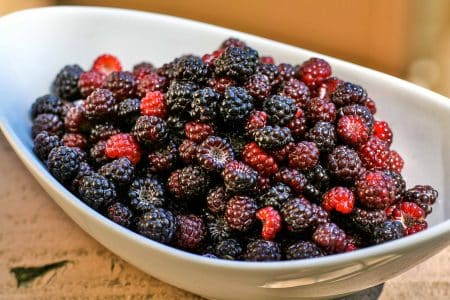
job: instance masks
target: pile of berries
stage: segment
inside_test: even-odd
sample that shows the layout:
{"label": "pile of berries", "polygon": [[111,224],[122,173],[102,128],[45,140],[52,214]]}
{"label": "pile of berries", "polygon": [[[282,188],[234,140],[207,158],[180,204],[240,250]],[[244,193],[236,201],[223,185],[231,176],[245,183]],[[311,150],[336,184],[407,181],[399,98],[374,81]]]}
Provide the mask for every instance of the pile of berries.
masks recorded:
{"label": "pile of berries", "polygon": [[273,58],[261,56],[242,41],[230,37],[217,50],[202,56],[184,55],[157,68],[147,61],[135,65],[131,71],[124,71],[119,60],[113,55],[103,54],[95,60],[91,69],[86,71],[77,65],[66,65],[55,77],[51,93],[37,98],[31,109],[32,127],[31,131],[36,155],[45,163],[53,176],[87,204],[113,221],[153,240],[208,257],[236,260],[267,261],[311,258],[350,251],[400,238],[427,229],[426,216],[430,213],[439,193],[430,186],[420,185],[407,189],[401,173],[404,163],[400,154],[391,148],[393,134],[387,122],[375,119],[376,106],[363,87],[333,76],[330,64],[321,58],[312,58],[299,65],[283,63],[276,65]]}

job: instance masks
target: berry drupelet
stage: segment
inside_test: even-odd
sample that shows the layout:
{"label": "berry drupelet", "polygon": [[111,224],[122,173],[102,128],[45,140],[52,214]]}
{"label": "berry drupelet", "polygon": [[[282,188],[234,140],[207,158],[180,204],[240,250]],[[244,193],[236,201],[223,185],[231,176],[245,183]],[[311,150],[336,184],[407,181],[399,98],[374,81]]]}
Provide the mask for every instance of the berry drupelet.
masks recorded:
{"label": "berry drupelet", "polygon": [[259,60],[258,52],[250,47],[240,47],[228,46],[225,50],[215,61],[214,65],[215,67],[214,71],[216,75],[223,76],[228,76],[233,78],[239,81],[245,81],[249,77],[255,73]]}
{"label": "berry drupelet", "polygon": [[306,185],[307,184],[307,180],[303,174],[297,170],[290,168],[284,167],[275,173],[274,177],[274,181],[283,183],[289,186],[296,193],[301,193]]}
{"label": "berry drupelet", "polygon": [[331,67],[325,60],[318,58],[311,58],[303,63],[300,67],[298,76],[307,86],[311,88],[315,88],[319,86],[324,80],[330,76],[332,72]]}
{"label": "berry drupelet", "polygon": [[242,246],[237,240],[233,239],[226,239],[221,241],[216,245],[215,250],[215,254],[219,257],[223,259],[231,260],[235,260],[239,258],[243,252],[243,250]]}
{"label": "berry drupelet", "polygon": [[81,94],[78,86],[78,82],[83,71],[80,66],[76,65],[67,65],[60,70],[55,79],[53,83],[53,89],[55,94],[62,99],[70,101],[73,101],[81,98]]}
{"label": "berry drupelet", "polygon": [[45,114],[40,114],[33,120],[33,124],[31,128],[31,135],[33,139],[37,136],[40,132],[45,131],[52,135],[55,135],[61,137],[64,131],[64,125],[59,116],[53,114],[47,113],[43,113]]}
{"label": "berry drupelet", "polygon": [[248,78],[248,79],[244,84],[244,86],[252,97],[255,99],[260,101],[263,100],[270,95],[272,87],[269,79],[266,75],[258,73],[256,73]]}
{"label": "berry drupelet", "polygon": [[265,150],[279,150],[285,146],[289,143],[293,141],[293,139],[290,130],[286,127],[281,127],[276,125],[274,126],[266,126],[260,129],[254,131],[253,138],[257,145]]}
{"label": "berry drupelet", "polygon": [[295,144],[290,150],[288,156],[288,162],[290,167],[295,168],[299,170],[307,170],[315,167],[319,160],[319,151],[315,143],[306,141]]}
{"label": "berry drupelet", "polygon": [[166,201],[166,195],[164,185],[157,179],[153,177],[148,176],[142,177],[136,179],[130,184],[128,192],[128,197],[130,201],[130,204],[133,209],[138,212],[144,212],[148,211],[152,207],[160,207],[164,205]]}
{"label": "berry drupelet", "polygon": [[152,207],[145,213],[137,219],[136,226],[136,230],[141,234],[151,239],[164,244],[167,244],[171,242],[175,234],[176,228],[176,220],[171,212],[162,208],[156,207]]}
{"label": "berry drupelet", "polygon": [[287,225],[287,229],[292,232],[302,232],[310,228],[315,224],[316,220],[316,216],[314,213],[313,208],[311,204],[307,199],[303,198],[291,198],[282,204],[280,211],[284,221]]}
{"label": "berry drupelet", "polygon": [[147,161],[148,163],[146,167],[149,172],[156,173],[163,173],[172,170],[176,166],[178,159],[178,151],[175,143],[171,141],[165,146],[152,152],[147,155]]}
{"label": "berry drupelet", "polygon": [[196,157],[198,162],[205,170],[210,171],[215,171],[219,172],[223,170],[228,163],[234,159],[234,153],[232,148],[230,144],[225,140],[219,137],[214,136],[210,136],[203,141],[196,149]]}
{"label": "berry drupelet", "polygon": [[103,87],[109,90],[113,95],[113,97],[119,101],[121,101],[125,99],[134,97],[136,93],[136,81],[134,76],[131,72],[123,71],[113,72],[107,76]]}
{"label": "berry drupelet", "polygon": [[369,210],[362,208],[356,208],[350,216],[350,218],[355,227],[365,233],[370,234],[373,232],[376,227],[380,227],[387,219],[386,212],[382,209]]}
{"label": "berry drupelet", "polygon": [[177,113],[181,113],[181,114],[189,112],[190,106],[193,99],[193,94],[198,88],[198,84],[188,81],[175,81],[174,79],[171,83],[166,94],[166,103],[168,108],[170,112]]}
{"label": "berry drupelet", "polygon": [[438,197],[438,192],[432,187],[428,185],[417,185],[412,188],[408,189],[405,193],[405,200],[411,202],[418,204],[428,215],[432,210],[431,205],[433,205]]}
{"label": "berry drupelet", "polygon": [[48,168],[50,172],[55,178],[61,182],[66,182],[73,178],[76,174],[78,170],[80,162],[80,158],[78,153],[75,149],[65,146],[60,146],[52,149],[48,155],[47,164]]}
{"label": "berry drupelet", "polygon": [[325,122],[317,122],[308,132],[306,135],[307,140],[315,143],[321,152],[330,152],[335,148],[337,140],[336,135],[335,127],[331,123]]}
{"label": "berry drupelet", "polygon": [[287,260],[305,259],[310,258],[314,258],[324,256],[324,254],[322,250],[315,244],[309,241],[299,241],[290,245],[285,251],[285,255]]}
{"label": "berry drupelet", "polygon": [[209,177],[202,168],[195,166],[188,166],[181,169],[176,170],[172,172],[168,180],[167,184],[168,188],[172,195],[179,199],[185,198],[186,199],[191,200],[195,198],[200,198],[206,195],[209,187]]}
{"label": "berry drupelet", "polygon": [[97,173],[92,173],[92,174],[82,177],[79,182],[78,192],[82,200],[95,209],[100,210],[105,207],[111,204],[117,197],[117,193],[115,185],[109,180],[105,177]]}
{"label": "berry drupelet", "polygon": [[234,193],[240,193],[247,192],[253,189],[253,187],[256,185],[258,173],[249,166],[244,163],[239,161],[233,160],[226,164],[222,173],[224,184],[227,190]]}
{"label": "berry drupelet", "polygon": [[363,103],[367,98],[367,92],[360,86],[349,82],[345,82],[337,87],[337,88],[331,95],[331,100],[338,108],[350,105]]}
{"label": "berry drupelet", "polygon": [[183,249],[192,250],[190,251],[197,249],[205,237],[206,231],[205,226],[203,220],[199,217],[195,215],[191,214],[192,215],[177,215],[176,220],[177,226],[174,239],[177,246]]}
{"label": "berry drupelet", "polygon": [[334,223],[326,223],[328,224],[319,225],[313,234],[312,240],[316,244],[324,250],[329,253],[337,253],[344,252],[347,244],[345,232],[341,229]]}
{"label": "berry drupelet", "polygon": [[245,260],[250,261],[257,261],[261,262],[268,261],[277,261],[281,260],[282,256],[281,251],[279,246],[276,242],[272,241],[262,240],[255,240],[257,241],[250,242],[247,246],[245,253]]}
{"label": "berry drupelet", "polygon": [[140,104],[140,111],[142,115],[151,116],[155,116],[164,119],[167,117],[167,108],[166,103],[164,98],[164,94],[159,91],[155,91],[153,92],[149,92],[141,99]]}
{"label": "berry drupelet", "polygon": [[327,166],[330,173],[335,179],[336,181],[346,183],[352,183],[364,170],[362,166],[362,163],[356,151],[346,146],[337,146],[328,156]]}
{"label": "berry drupelet", "polygon": [[49,154],[52,149],[63,145],[59,137],[55,135],[49,135],[47,131],[43,131],[36,135],[34,139],[34,147],[33,149],[36,154],[42,161],[46,161]]}
{"label": "berry drupelet", "polygon": [[31,107],[31,115],[32,119],[36,118],[39,114],[52,114],[56,115],[61,116],[63,112],[63,103],[59,97],[52,95],[48,94],[37,98],[33,103]]}
{"label": "berry drupelet", "polygon": [[268,122],[273,125],[284,126],[291,121],[294,117],[297,111],[297,107],[293,99],[285,96],[278,95],[274,95],[267,99],[263,103],[262,110],[267,114],[268,118]]}
{"label": "berry drupelet", "polygon": [[208,87],[203,89],[197,90],[193,95],[193,100],[191,103],[191,108],[190,113],[191,117],[198,120],[202,122],[213,122],[217,117],[220,98],[220,94],[216,92],[211,88]]}
{"label": "berry drupelet", "polygon": [[272,186],[264,193],[260,195],[257,199],[261,207],[270,206],[279,209],[282,205],[284,203],[293,196],[292,191],[290,187],[283,183],[277,183]]}
{"label": "berry drupelet", "polygon": [[138,142],[143,145],[150,148],[154,148],[154,147],[165,143],[168,135],[168,131],[167,124],[164,120],[158,117],[154,116],[140,116],[137,120],[132,130],[133,136],[135,136]]}
{"label": "berry drupelet", "polygon": [[134,178],[135,168],[129,159],[125,157],[120,158],[115,160],[102,166],[98,171],[99,174],[104,176],[110,180],[118,187],[128,186]]}
{"label": "berry drupelet", "polygon": [[107,215],[109,219],[120,225],[128,228],[132,227],[133,223],[133,214],[131,210],[125,205],[119,202],[117,202],[108,207],[107,211]]}
{"label": "berry drupelet", "polygon": [[256,201],[252,198],[244,196],[234,196],[228,200],[225,210],[224,216],[226,221],[228,225],[231,229],[239,232],[243,232],[249,230],[254,223],[256,219],[256,215],[257,205]]}
{"label": "berry drupelet", "polygon": [[370,209],[384,209],[388,207],[395,202],[395,196],[396,188],[394,180],[383,172],[381,171],[367,171],[361,175],[356,182],[356,193],[361,203],[366,207]]}
{"label": "berry drupelet", "polygon": [[97,71],[93,70],[90,71],[86,72],[85,72],[80,75],[78,83],[78,86],[82,97],[86,98],[87,97],[95,90],[104,86],[106,75]]}
{"label": "berry drupelet", "polygon": [[209,211],[210,212],[214,214],[222,213],[225,209],[227,197],[227,193],[224,187],[222,186],[218,186],[209,190],[209,191],[206,198],[206,206]]}
{"label": "berry drupelet", "polygon": [[92,143],[96,143],[103,140],[103,141],[107,140],[112,136],[121,133],[120,129],[116,128],[113,124],[106,122],[102,123],[96,124],[91,128],[89,137],[89,141]]}
{"label": "berry drupelet", "polygon": [[401,223],[396,221],[385,221],[380,225],[375,227],[375,228],[372,235],[374,244],[379,244],[397,239],[402,238],[404,234],[403,233],[403,227]]}
{"label": "berry drupelet", "polygon": [[242,125],[242,124],[253,109],[253,98],[244,88],[238,87],[230,87],[225,89],[223,100],[220,104],[220,113],[223,120],[227,125],[236,126]]}
{"label": "berry drupelet", "polygon": [[186,56],[178,60],[174,68],[174,75],[177,80],[182,80],[194,82],[201,84],[207,80],[208,70],[207,66],[200,58],[193,56]]}
{"label": "berry drupelet", "polygon": [[114,112],[114,108],[117,101],[112,92],[106,89],[96,89],[87,97],[84,103],[85,116],[89,120],[97,121],[104,120],[113,116]]}

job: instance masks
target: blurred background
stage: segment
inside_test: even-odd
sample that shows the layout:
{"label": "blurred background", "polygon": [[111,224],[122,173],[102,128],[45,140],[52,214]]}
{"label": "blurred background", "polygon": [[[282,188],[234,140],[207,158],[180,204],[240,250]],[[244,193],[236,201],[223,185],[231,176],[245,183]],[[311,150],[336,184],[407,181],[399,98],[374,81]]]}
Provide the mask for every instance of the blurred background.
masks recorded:
{"label": "blurred background", "polygon": [[88,5],[118,7],[150,11],[193,19],[234,29],[254,34],[319,52],[372,68],[403,78],[450,97],[450,0],[338,0],[334,1],[324,0],[221,0],[217,1],[195,0],[16,0],[0,0],[0,15],[26,8],[53,5]]}

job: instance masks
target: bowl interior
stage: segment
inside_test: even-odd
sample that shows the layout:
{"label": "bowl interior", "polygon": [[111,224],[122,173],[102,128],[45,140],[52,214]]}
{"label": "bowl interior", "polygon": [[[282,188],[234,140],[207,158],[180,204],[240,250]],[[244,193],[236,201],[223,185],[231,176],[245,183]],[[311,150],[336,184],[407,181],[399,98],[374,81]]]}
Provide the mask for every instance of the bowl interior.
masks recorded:
{"label": "bowl interior", "polygon": [[[223,40],[231,35],[244,39],[249,45],[258,49],[260,53],[273,55],[276,61],[298,64],[312,56],[322,55],[247,35],[223,29],[156,15],[150,18],[144,13],[132,13],[134,22],[113,10],[83,10],[83,13],[73,13],[77,7],[64,10],[48,10],[42,14],[32,10],[21,14],[0,19],[0,95],[2,102],[0,113],[1,120],[13,128],[15,134],[28,152],[32,152],[32,141],[30,135],[29,109],[31,104],[37,96],[48,93],[51,81],[63,65],[78,63],[85,69],[89,69],[94,58],[101,53],[112,53],[118,56],[126,69],[144,60],[159,65],[180,55],[189,53],[200,54],[213,51]],[[372,98],[376,100],[378,112],[375,118],[388,121],[393,129],[395,137],[393,147],[400,152],[406,161],[404,172],[408,187],[418,184],[431,184],[440,191],[440,197],[428,222],[433,226],[450,218],[450,202],[445,200],[450,191],[449,177],[450,167],[450,142],[448,138],[450,127],[450,105],[444,102],[446,98],[393,78],[328,57],[335,75],[364,86]]]}

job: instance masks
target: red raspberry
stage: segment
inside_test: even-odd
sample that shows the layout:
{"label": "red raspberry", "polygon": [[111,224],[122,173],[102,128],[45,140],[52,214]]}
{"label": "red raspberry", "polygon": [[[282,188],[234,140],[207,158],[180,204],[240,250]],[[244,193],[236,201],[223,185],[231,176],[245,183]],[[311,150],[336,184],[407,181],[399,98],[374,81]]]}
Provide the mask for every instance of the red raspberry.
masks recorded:
{"label": "red raspberry", "polygon": [[262,221],[263,225],[262,233],[262,237],[266,240],[272,240],[276,238],[277,233],[281,231],[281,218],[280,214],[277,210],[270,206],[258,210],[256,213],[256,218]]}
{"label": "red raspberry", "polygon": [[420,206],[415,203],[411,202],[404,202],[391,206],[386,209],[386,213],[389,219],[401,222],[404,228],[404,234],[409,235],[423,230],[427,228],[427,223],[425,220],[426,213]]}
{"label": "red raspberry", "polygon": [[105,81],[106,75],[102,73],[93,70],[91,71],[85,72],[81,74],[78,82],[78,86],[83,97],[88,97],[95,89],[100,88],[102,87]]}
{"label": "red raspberry", "polygon": [[210,136],[214,133],[214,129],[211,126],[211,125],[199,122],[191,121],[192,122],[187,122],[185,125],[185,133],[188,139],[189,139],[197,143],[201,143],[204,140],[209,136]]}
{"label": "red raspberry", "polygon": [[344,81],[336,77],[331,77],[326,79],[325,79],[317,89],[312,92],[314,92],[314,96],[316,96],[320,98],[325,98],[330,96],[337,88],[340,84],[344,83]]}
{"label": "red raspberry", "polygon": [[351,252],[359,249],[358,247],[353,244],[349,243],[347,243],[344,252]]}
{"label": "red raspberry", "polygon": [[318,163],[319,159],[319,151],[315,143],[306,141],[297,143],[294,147],[293,146],[290,150],[288,157],[289,166],[296,169],[301,170],[307,170],[312,168]]}
{"label": "red raspberry", "polygon": [[394,150],[390,150],[392,151],[389,151],[389,154],[387,162],[387,169],[391,171],[395,171],[400,174],[402,170],[404,165],[404,161],[398,152]]}
{"label": "red raspberry", "polygon": [[265,127],[267,123],[267,114],[263,111],[258,111],[256,110],[251,113],[247,119],[246,127],[245,128],[247,132],[251,135],[252,135],[255,130]]}
{"label": "red raspberry", "polygon": [[211,88],[215,91],[220,93],[224,93],[226,88],[230,87],[235,86],[236,82],[232,79],[228,77],[214,77],[210,79],[208,83]]}
{"label": "red raspberry", "polygon": [[339,120],[337,126],[337,133],[340,139],[344,141],[347,145],[357,146],[361,145],[367,142],[369,138],[369,130],[364,120],[360,116],[354,115],[343,115]]}
{"label": "red raspberry", "polygon": [[215,60],[224,52],[224,49],[219,49],[214,51],[210,54],[204,54],[202,57],[202,61],[208,66],[213,65]]}
{"label": "red raspberry", "polygon": [[167,108],[166,103],[164,98],[164,94],[159,91],[156,91],[152,92],[148,92],[144,98],[142,98],[140,105],[141,114],[144,115],[160,117],[160,118],[165,119],[167,116]]}
{"label": "red raspberry", "polygon": [[67,133],[63,135],[62,140],[62,141],[65,146],[72,147],[76,147],[81,149],[85,149],[87,143],[87,139],[86,138],[83,134],[77,133]]}
{"label": "red raspberry", "polygon": [[193,163],[196,157],[198,145],[194,142],[192,140],[186,139],[184,140],[183,140],[178,149],[179,155],[185,164],[189,164]]}
{"label": "red raspberry", "polygon": [[354,207],[355,202],[355,198],[353,192],[347,188],[343,187],[335,187],[326,192],[323,196],[322,206],[326,211],[330,211],[334,210],[343,214],[348,214],[352,212]]}
{"label": "red raspberry", "polygon": [[306,117],[305,119],[304,113],[302,109],[298,108],[296,113],[293,119],[286,125],[290,130],[293,137],[297,139],[303,138],[308,129],[307,122]]}
{"label": "red raspberry", "polygon": [[105,54],[101,55],[94,61],[92,69],[99,72],[104,74],[107,75],[115,71],[122,71],[122,67],[120,62],[117,57],[114,56],[110,54]]}
{"label": "red raspberry", "polygon": [[305,176],[297,170],[295,169],[289,168],[283,167],[285,168],[281,168],[277,173],[276,172],[274,178],[276,182],[280,182],[285,184],[292,188],[293,189],[295,193],[301,193],[307,183],[307,180]]}
{"label": "red raspberry", "polygon": [[390,146],[392,142],[393,138],[393,134],[390,128],[388,123],[383,121],[375,121],[374,124],[373,136],[377,137],[381,140],[387,143],[388,146]]}
{"label": "red raspberry", "polygon": [[115,159],[113,158],[127,157],[133,164],[137,164],[140,160],[141,156],[141,150],[139,145],[135,137],[129,134],[117,134],[112,136],[107,140],[106,145],[105,153],[108,158]]}
{"label": "red raspberry", "polygon": [[329,253],[340,253],[345,251],[347,243],[346,236],[345,232],[341,229],[334,223],[329,223],[318,226],[318,227],[313,234],[313,242]]}
{"label": "red raspberry", "polygon": [[327,98],[322,99],[317,97],[316,98],[312,98],[309,104],[306,108],[306,116],[311,123],[315,123],[320,121],[327,122],[334,122],[336,115],[336,109],[334,103]]}
{"label": "red raspberry", "polygon": [[366,171],[356,182],[356,192],[359,199],[361,203],[368,208],[373,209],[384,209],[392,205],[395,201],[396,192],[396,188],[394,180],[383,172],[376,170],[374,171]]}
{"label": "red raspberry", "polygon": [[374,102],[371,98],[367,98],[362,104],[366,107],[368,108],[372,115],[375,115],[377,111],[376,105],[375,100]]}
{"label": "red raspberry", "polygon": [[168,81],[166,77],[158,74],[154,72],[151,73],[136,79],[137,81],[137,94],[139,97],[143,97],[149,92],[160,91],[164,91],[168,84]]}
{"label": "red raspberry", "polygon": [[299,73],[299,77],[308,87],[312,88],[317,87],[327,78],[332,74],[332,70],[330,65],[325,60],[318,58],[311,58],[306,61],[300,66]]}
{"label": "red raspberry", "polygon": [[387,165],[388,157],[389,159],[389,152],[387,143],[374,136],[372,136],[368,141],[359,148],[358,153],[360,157],[364,167],[368,169],[385,169]]}
{"label": "red raspberry", "polygon": [[257,208],[257,204],[255,200],[251,198],[243,196],[233,196],[227,203],[224,216],[226,221],[230,228],[234,230],[243,232],[248,230],[253,224],[255,220],[255,216]]}
{"label": "red raspberry", "polygon": [[263,64],[275,64],[275,61],[273,57],[269,56],[261,56],[259,59],[260,63]]}
{"label": "red raspberry", "polygon": [[260,175],[264,176],[268,176],[277,172],[278,166],[273,157],[272,157],[263,150],[254,142],[253,142],[244,146],[242,153],[242,157],[245,163],[247,164],[257,171]]}

